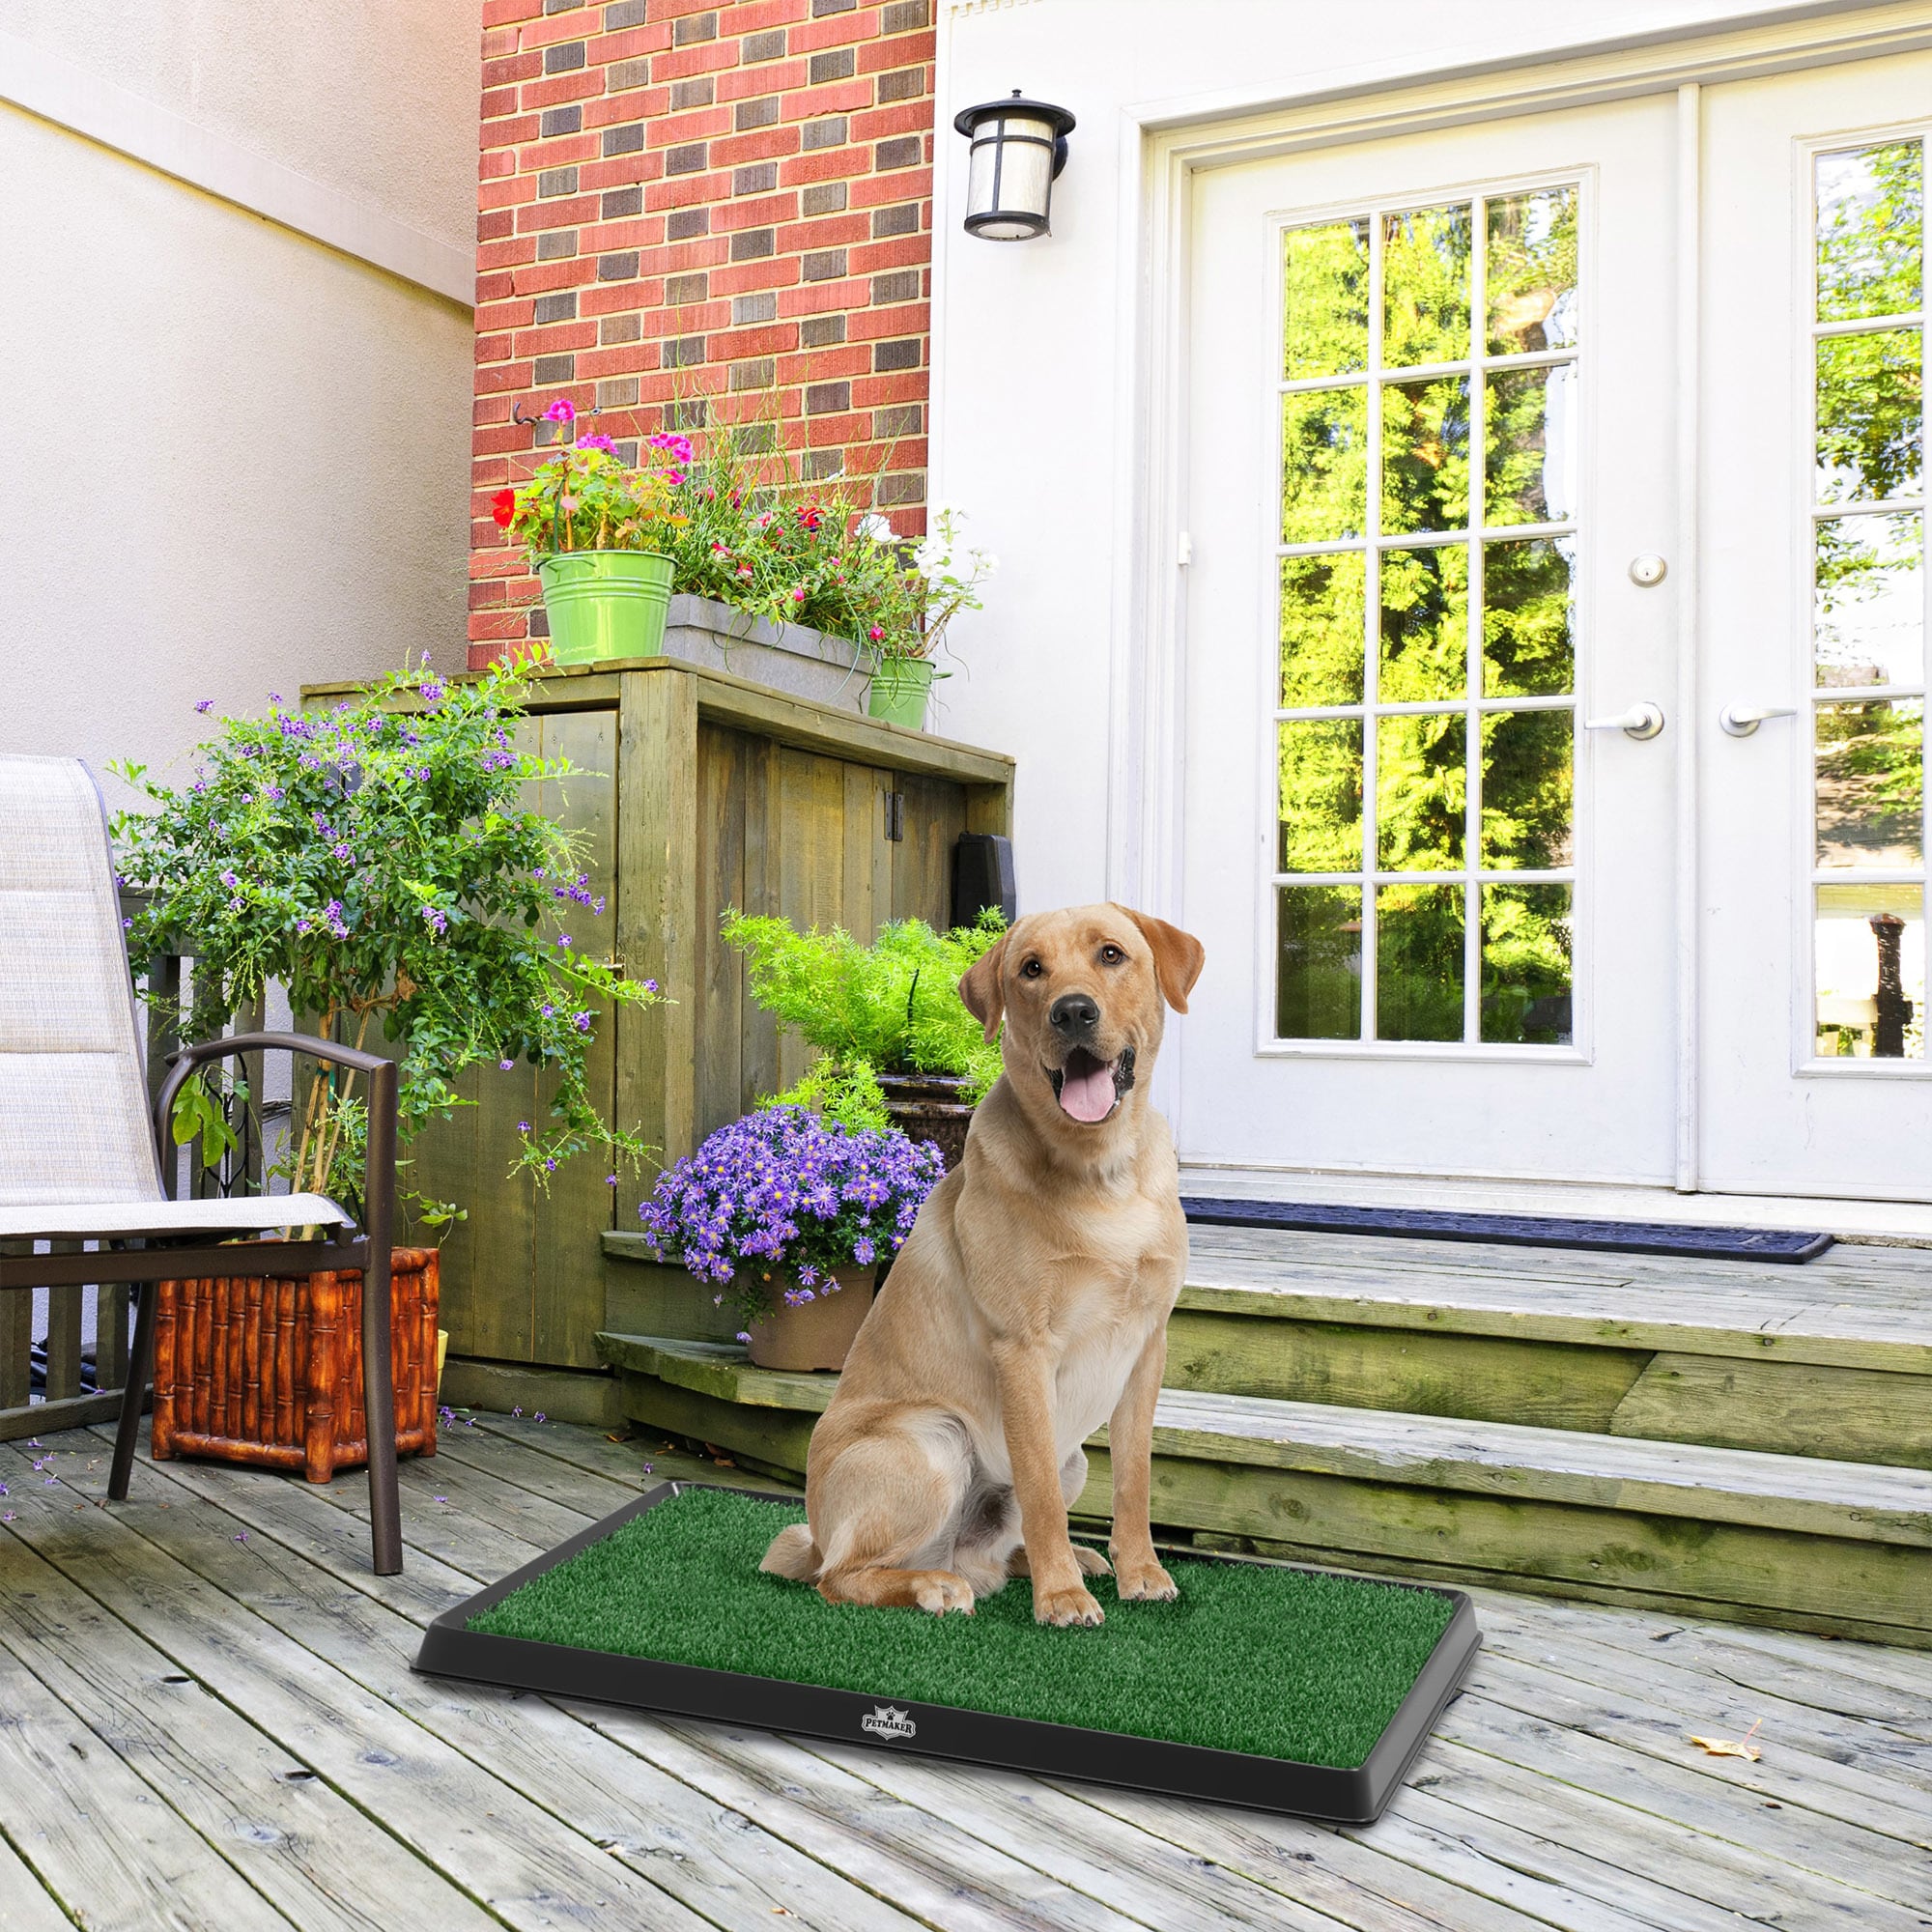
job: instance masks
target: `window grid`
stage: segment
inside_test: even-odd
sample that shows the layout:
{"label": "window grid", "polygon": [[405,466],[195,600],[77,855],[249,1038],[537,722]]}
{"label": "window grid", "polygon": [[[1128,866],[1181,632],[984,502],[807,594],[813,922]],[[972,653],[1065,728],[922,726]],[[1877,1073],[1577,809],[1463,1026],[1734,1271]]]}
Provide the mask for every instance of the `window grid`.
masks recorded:
{"label": "window grid", "polygon": [[[1801,714],[1808,731],[1804,754],[1811,807],[1804,813],[1810,991],[1806,1057],[1923,1060],[1924,986],[1906,961],[1905,986],[1916,991],[1915,1011],[1900,1052],[1882,1044],[1876,994],[1869,1027],[1848,1021],[1856,999],[1843,996],[1847,968],[1842,942],[1833,945],[1826,895],[1844,900],[1863,889],[1896,888],[1908,928],[1916,923],[1921,950],[1927,871],[1927,803],[1932,794],[1922,716],[1927,687],[1923,661],[1925,587],[1932,582],[1932,528],[1928,530],[1924,401],[1927,373],[1924,283],[1927,240],[1922,189],[1924,136],[1917,132],[1848,144],[1813,153],[1806,204],[1810,293],[1806,381],[1811,540],[1804,573],[1809,697]],[[1919,518],[1920,651],[1918,678],[1851,684],[1826,684],[1819,562],[1828,526],[1851,530],[1863,523],[1895,515]],[[1823,344],[1910,328],[1918,331],[1919,491],[1861,499],[1829,498],[1823,476]],[[1827,819],[1823,750],[1828,707],[1878,703],[1919,705],[1918,865],[1822,864]],[[1920,282],[1917,304],[1876,313],[1826,318],[1824,171],[1828,164],[1901,147],[1918,149],[1920,186],[1917,234],[1888,234],[1886,247],[1917,248]],[[1833,1056],[1827,1037],[1839,1042]]]}
{"label": "window grid", "polygon": [[[1570,690],[1562,696],[1485,697],[1484,561],[1489,542],[1577,537],[1575,491],[1568,519],[1529,524],[1488,523],[1488,424],[1492,375],[1524,369],[1581,368],[1581,341],[1551,350],[1491,354],[1488,254],[1491,203],[1517,194],[1566,189],[1580,201],[1581,182],[1557,180],[1470,196],[1469,350],[1467,357],[1415,365],[1385,361],[1385,236],[1388,217],[1457,203],[1396,201],[1324,217],[1319,225],[1360,218],[1369,227],[1367,356],[1360,372],[1276,381],[1277,411],[1284,396],[1366,388],[1363,531],[1359,537],[1273,545],[1276,596],[1283,559],[1360,554],[1364,560],[1363,699],[1358,705],[1283,707],[1278,663],[1273,669],[1271,784],[1279,786],[1279,725],[1288,723],[1359,719],[1362,723],[1361,871],[1349,873],[1282,871],[1279,838],[1271,839],[1270,899],[1285,886],[1361,888],[1359,1041],[1373,1044],[1378,1037],[1379,887],[1404,884],[1461,886],[1463,905],[1463,1044],[1482,1044],[1482,895],[1485,885],[1567,885],[1575,892],[1576,864],[1556,869],[1504,868],[1482,865],[1482,717],[1522,711],[1575,711],[1581,680],[1577,634],[1573,630]],[[1458,708],[1464,714],[1463,867],[1439,871],[1404,870],[1379,867],[1378,724],[1386,717],[1437,715]],[[1440,549],[1461,543],[1467,551],[1464,688],[1463,700],[1380,702],[1382,557],[1390,551]],[[1384,394],[1393,380],[1405,384],[1464,377],[1469,397],[1466,516],[1460,529],[1383,532]],[[1572,723],[1573,856],[1578,734]],[[1580,387],[1575,395],[1572,435],[1580,434]]]}

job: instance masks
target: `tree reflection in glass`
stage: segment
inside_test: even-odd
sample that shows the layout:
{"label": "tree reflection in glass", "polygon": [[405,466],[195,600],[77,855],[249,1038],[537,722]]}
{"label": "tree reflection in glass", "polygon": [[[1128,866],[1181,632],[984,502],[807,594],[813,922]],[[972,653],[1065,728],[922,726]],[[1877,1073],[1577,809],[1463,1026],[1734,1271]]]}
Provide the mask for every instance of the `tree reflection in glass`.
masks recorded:
{"label": "tree reflection in glass", "polygon": [[1566,521],[1575,511],[1575,365],[1497,371],[1488,379],[1485,434],[1485,522],[1492,527]]}
{"label": "tree reflection in glass", "polygon": [[1361,1036],[1362,888],[1352,887],[1283,887],[1276,893],[1276,1034],[1280,1038],[1354,1039]]}
{"label": "tree reflection in glass", "polygon": [[1564,185],[1489,199],[1487,203],[1487,298],[1489,353],[1497,356],[1575,346],[1577,330],[1577,199],[1575,186]]}
{"label": "tree reflection in glass", "polygon": [[1923,676],[1924,586],[1922,517],[1918,513],[1830,518],[1817,525],[1814,588],[1815,682],[1823,688],[1918,684]]}
{"label": "tree reflection in glass", "polygon": [[1292,393],[1282,398],[1282,541],[1290,544],[1324,542],[1361,534],[1366,517],[1367,420],[1366,390],[1358,387]]}
{"label": "tree reflection in glass", "polygon": [[1908,314],[1920,306],[1922,284],[1922,148],[1918,140],[1907,140],[1818,156],[1816,167],[1817,218],[1816,223],[1817,313],[1820,322]]}
{"label": "tree reflection in glass", "polygon": [[1363,724],[1359,719],[1289,721],[1279,725],[1278,870],[1286,873],[1355,872],[1362,864]]}
{"label": "tree reflection in glass", "polygon": [[1923,758],[1922,700],[1913,699],[1820,704],[1817,708],[1815,742],[1816,862],[1820,867],[1915,868],[1922,859]]}
{"label": "tree reflection in glass", "polygon": [[1283,378],[1292,382],[1363,371],[1368,361],[1370,226],[1364,219],[1285,231],[1283,246]]}
{"label": "tree reflection in glass", "polygon": [[1501,541],[1485,545],[1483,610],[1485,696],[1556,696],[1571,690],[1574,676],[1574,629],[1575,538],[1561,537]]}
{"label": "tree reflection in glass", "polygon": [[1483,717],[1482,865],[1490,869],[1562,870],[1572,864],[1574,713],[1567,707],[1560,709],[1493,713]]}
{"label": "tree reflection in glass", "polygon": [[[1484,710],[1496,700],[1568,698],[1576,682],[1575,464],[1580,189],[1554,184],[1452,205],[1329,219],[1284,233],[1282,382],[1323,385],[1282,394],[1282,543],[1309,550],[1279,561],[1276,875],[1276,1025],[1282,1038],[1355,1038],[1362,979],[1367,978],[1379,1038],[1560,1045],[1570,1037],[1572,886],[1506,875],[1568,870],[1573,863],[1573,708]],[[1512,368],[1479,367],[1474,352],[1547,359]],[[1476,968],[1465,951],[1465,921],[1481,913]],[[1364,853],[1364,789],[1374,797],[1374,850]],[[1312,873],[1350,879],[1349,885],[1297,884]],[[1537,537],[1483,533],[1555,525]],[[1480,850],[1469,850],[1470,806],[1481,828]],[[1344,707],[1342,719],[1291,715]]]}
{"label": "tree reflection in glass", "polygon": [[1917,327],[1867,331],[1821,338],[1817,343],[1816,466],[1818,499],[1821,503],[1885,500],[1918,494],[1921,480],[1922,434],[1921,338]]}
{"label": "tree reflection in glass", "polygon": [[1391,534],[1464,528],[1468,521],[1469,377],[1460,376],[1422,383],[1388,384],[1383,390],[1381,519],[1383,530]]}
{"label": "tree reflection in glass", "polygon": [[1366,558],[1360,551],[1282,559],[1280,577],[1280,707],[1291,709],[1359,703],[1363,696],[1365,643]]}
{"label": "tree reflection in glass", "polygon": [[1488,1043],[1568,1045],[1573,1037],[1573,972],[1572,888],[1566,884],[1485,885],[1481,892],[1482,949],[1481,1037]]}
{"label": "tree reflection in glass", "polygon": [[1381,1039],[1405,1041],[1460,1041],[1463,1037],[1463,892],[1461,886],[1398,884],[1379,887],[1377,894],[1377,1032]]}
{"label": "tree reflection in glass", "polygon": [[1470,352],[1471,210],[1465,205],[1395,213],[1383,216],[1383,367],[1410,367],[1466,359]]}
{"label": "tree reflection in glass", "polygon": [[1460,545],[1389,551],[1381,556],[1379,695],[1384,703],[1461,697],[1467,685],[1468,550]]}
{"label": "tree reflection in glass", "polygon": [[1459,869],[1463,863],[1466,727],[1463,712],[1384,715],[1378,722],[1377,781],[1378,865],[1385,871],[1442,871]]}

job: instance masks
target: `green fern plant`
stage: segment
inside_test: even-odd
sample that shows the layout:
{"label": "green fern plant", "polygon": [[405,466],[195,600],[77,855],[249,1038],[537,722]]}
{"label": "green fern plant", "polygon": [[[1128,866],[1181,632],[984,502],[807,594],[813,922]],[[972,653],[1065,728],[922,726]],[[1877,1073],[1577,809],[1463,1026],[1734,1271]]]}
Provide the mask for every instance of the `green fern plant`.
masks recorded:
{"label": "green fern plant", "polygon": [[781,918],[749,916],[733,909],[723,918],[723,936],[747,958],[751,995],[781,1026],[818,1050],[819,1057],[800,1081],[769,1103],[801,1105],[851,1128],[889,1125],[878,1074],[925,1073],[965,1078],[965,1097],[977,1102],[1001,1074],[1000,1053],[957,997],[957,980],[1006,930],[998,911],[987,909],[976,923],[942,934],[917,918],[887,923],[869,947],[840,928],[801,932]]}

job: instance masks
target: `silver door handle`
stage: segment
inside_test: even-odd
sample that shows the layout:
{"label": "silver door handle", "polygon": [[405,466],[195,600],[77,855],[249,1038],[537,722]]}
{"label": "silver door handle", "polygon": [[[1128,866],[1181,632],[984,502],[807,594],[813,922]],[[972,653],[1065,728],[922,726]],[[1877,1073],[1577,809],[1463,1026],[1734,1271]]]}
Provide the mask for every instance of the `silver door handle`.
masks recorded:
{"label": "silver door handle", "polygon": [[1724,708],[1719,717],[1720,728],[1730,736],[1741,738],[1754,734],[1764,720],[1796,716],[1796,707],[1746,707],[1732,705]]}
{"label": "silver door handle", "polygon": [[1662,706],[1644,700],[1616,715],[1584,721],[1587,730],[1622,730],[1633,739],[1641,741],[1653,738],[1664,728],[1665,718]]}

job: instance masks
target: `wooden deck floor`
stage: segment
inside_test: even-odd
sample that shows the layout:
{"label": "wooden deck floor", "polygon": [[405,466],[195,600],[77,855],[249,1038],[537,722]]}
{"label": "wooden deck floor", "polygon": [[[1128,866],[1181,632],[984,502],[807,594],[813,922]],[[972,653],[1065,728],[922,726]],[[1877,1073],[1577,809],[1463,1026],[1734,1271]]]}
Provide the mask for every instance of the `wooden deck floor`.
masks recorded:
{"label": "wooden deck floor", "polygon": [[[1932,1926],[1932,1657],[1483,1592],[1486,1653],[1391,1811],[1373,1829],[1337,1831],[1239,1811],[468,1688],[412,1676],[407,1666],[427,1619],[628,1498],[643,1483],[650,1445],[532,1421],[479,1418],[404,1472],[408,1574],[369,1576],[359,1478],[318,1490],[294,1480],[206,1464],[139,1464],[129,1504],[103,1510],[106,1437],[81,1431],[0,1449],[0,1932],[90,1928],[762,1928],[786,1919],[834,1932],[916,1926],[1173,1932],[1242,1926],[1506,1932],[1524,1927],[1841,1927],[1881,1932]],[[1755,1722],[1760,1761],[1706,1756],[1688,1736],[1740,1737]],[[659,1454],[656,1473],[719,1474]]]}

